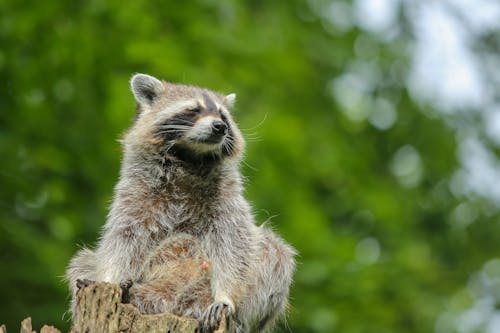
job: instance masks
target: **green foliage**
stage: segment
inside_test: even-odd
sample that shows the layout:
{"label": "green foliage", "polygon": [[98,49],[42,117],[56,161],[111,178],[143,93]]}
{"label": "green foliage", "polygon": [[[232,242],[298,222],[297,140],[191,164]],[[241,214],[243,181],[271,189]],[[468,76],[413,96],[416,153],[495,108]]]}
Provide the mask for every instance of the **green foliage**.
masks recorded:
{"label": "green foliage", "polygon": [[[479,198],[470,201],[453,195],[448,184],[457,166],[455,133],[428,108],[414,103],[403,83],[394,74],[394,64],[406,64],[404,42],[385,44],[367,33],[355,29],[347,33],[333,33],[318,20],[306,1],[213,1],[62,1],[36,2],[0,0],[0,152],[2,159],[0,166],[0,321],[15,329],[22,318],[32,315],[35,327],[47,322],[67,329],[67,287],[61,279],[67,263],[80,244],[93,244],[103,223],[118,173],[121,152],[117,141],[134,117],[134,103],[127,83],[133,72],[145,72],[171,81],[200,85],[227,93],[238,93],[235,115],[249,141],[243,172],[248,177],[247,192],[260,222],[268,220],[300,253],[291,309],[284,332],[430,332],[451,298],[460,310],[469,307],[472,299],[465,287],[471,275],[489,259],[500,256],[498,214]],[[334,78],[340,77],[352,59],[376,62],[384,79],[350,110],[333,98]],[[382,99],[394,106],[397,118],[393,126],[382,131],[374,126],[362,115],[367,112],[366,104]],[[475,222],[459,228],[453,222],[455,208],[463,202],[478,215]],[[359,51],[359,42],[368,45],[364,53]]]}

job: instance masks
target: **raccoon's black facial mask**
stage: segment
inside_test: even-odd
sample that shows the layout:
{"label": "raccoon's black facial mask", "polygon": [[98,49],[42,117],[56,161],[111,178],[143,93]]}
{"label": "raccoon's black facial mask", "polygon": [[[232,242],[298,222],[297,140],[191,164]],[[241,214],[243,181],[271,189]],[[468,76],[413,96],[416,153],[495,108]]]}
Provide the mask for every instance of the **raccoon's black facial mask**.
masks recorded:
{"label": "raccoon's black facial mask", "polygon": [[183,110],[168,119],[158,126],[157,136],[163,140],[167,147],[167,153],[181,155],[183,160],[189,155],[198,156],[209,155],[213,158],[220,158],[226,156],[230,156],[234,150],[234,138],[231,124],[226,116],[218,109],[213,109],[217,105],[213,103],[206,103],[195,108]]}
{"label": "raccoon's black facial mask", "polygon": [[191,110],[186,110],[179,113],[170,118],[159,126],[157,133],[157,135],[163,139],[167,142],[174,142],[181,139],[184,134],[185,133],[192,128],[200,116],[200,112],[199,109],[193,109]]}

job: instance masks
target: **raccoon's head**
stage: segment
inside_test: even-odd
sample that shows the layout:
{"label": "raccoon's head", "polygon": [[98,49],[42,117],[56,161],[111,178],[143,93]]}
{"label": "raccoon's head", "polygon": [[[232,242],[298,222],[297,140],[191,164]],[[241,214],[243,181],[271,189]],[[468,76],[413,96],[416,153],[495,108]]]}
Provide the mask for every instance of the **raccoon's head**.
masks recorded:
{"label": "raccoon's head", "polygon": [[224,95],[202,88],[165,82],[144,74],[135,74],[131,80],[131,89],[137,102],[137,117],[134,125],[125,136],[125,143],[138,147],[142,151],[193,163],[208,161],[218,161],[222,159],[238,159],[242,154],[244,147],[244,141],[241,133],[232,119],[230,112],[236,98],[235,94]]}

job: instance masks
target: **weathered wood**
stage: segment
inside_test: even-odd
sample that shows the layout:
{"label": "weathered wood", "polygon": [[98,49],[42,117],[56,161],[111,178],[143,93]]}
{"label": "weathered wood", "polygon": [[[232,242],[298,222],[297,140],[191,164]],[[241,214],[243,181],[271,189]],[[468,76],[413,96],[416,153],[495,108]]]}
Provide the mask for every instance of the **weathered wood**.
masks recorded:
{"label": "weathered wood", "polygon": [[36,333],[36,332],[32,330],[32,328],[31,317],[28,317],[21,322],[21,326],[20,333]]}
{"label": "weathered wood", "polygon": [[45,325],[41,328],[40,333],[61,333],[61,331],[53,326],[52,326]]}
{"label": "weathered wood", "polygon": [[[130,304],[122,304],[122,289],[118,285],[107,283],[96,283],[82,288],[78,291],[73,323],[70,333],[141,333],[145,332],[152,333],[200,333],[199,323],[196,319],[176,316],[168,313],[149,315],[141,314],[137,308]],[[234,333],[234,322],[223,317],[220,327],[213,333]],[[32,328],[30,316],[21,322],[21,333],[37,333]],[[46,325],[41,328],[40,333],[61,333],[58,329]],[[0,333],[7,333],[6,329],[3,324],[0,328]]]}
{"label": "weathered wood", "polygon": [[78,291],[73,325],[70,333],[100,332],[104,333],[119,332],[149,332],[153,333],[160,332],[164,333],[169,331],[172,333],[194,333],[199,331],[199,325],[197,320],[189,318],[183,318],[170,314],[142,315],[137,308],[130,304],[122,304],[122,290],[118,285],[107,283],[96,283],[83,288]]}

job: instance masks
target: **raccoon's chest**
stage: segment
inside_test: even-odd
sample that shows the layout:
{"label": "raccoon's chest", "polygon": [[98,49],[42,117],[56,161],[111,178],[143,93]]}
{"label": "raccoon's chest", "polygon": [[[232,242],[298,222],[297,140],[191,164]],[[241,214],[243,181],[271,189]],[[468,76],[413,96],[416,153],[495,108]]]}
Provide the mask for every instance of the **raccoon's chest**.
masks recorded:
{"label": "raccoon's chest", "polygon": [[182,232],[194,235],[198,235],[206,232],[214,222],[216,223],[218,207],[218,197],[209,191],[198,191],[185,193],[179,191],[174,194],[167,195],[165,202],[164,212],[169,229],[175,233]]}
{"label": "raccoon's chest", "polygon": [[164,218],[163,222],[166,228],[171,232],[183,232],[195,235],[200,234],[207,231],[214,222],[217,217],[216,213],[219,209],[221,199],[220,182],[220,178],[211,173],[194,173],[179,167],[168,170],[162,186],[157,193],[162,197]]}

